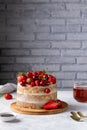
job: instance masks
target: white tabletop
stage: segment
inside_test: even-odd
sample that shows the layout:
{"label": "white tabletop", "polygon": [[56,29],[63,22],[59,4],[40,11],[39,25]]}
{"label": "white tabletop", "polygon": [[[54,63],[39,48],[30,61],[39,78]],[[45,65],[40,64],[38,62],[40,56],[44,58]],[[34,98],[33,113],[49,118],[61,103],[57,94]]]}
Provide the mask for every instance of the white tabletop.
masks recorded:
{"label": "white tabletop", "polygon": [[85,129],[83,130],[87,129],[87,122],[79,122],[75,121],[70,118],[70,111],[81,111],[86,114],[87,114],[87,103],[80,103],[76,101],[73,99],[73,95],[72,91],[58,91],[58,98],[68,103],[68,110],[62,113],[49,115],[27,115],[23,114],[15,113],[10,109],[10,104],[15,101],[16,101],[16,93],[12,93],[12,94],[14,98],[11,100],[6,100],[2,95],[0,98],[0,112],[10,112],[16,114],[16,119],[18,119],[12,122],[4,122],[0,120],[0,130],[8,130],[6,129],[11,130],[80,130]]}

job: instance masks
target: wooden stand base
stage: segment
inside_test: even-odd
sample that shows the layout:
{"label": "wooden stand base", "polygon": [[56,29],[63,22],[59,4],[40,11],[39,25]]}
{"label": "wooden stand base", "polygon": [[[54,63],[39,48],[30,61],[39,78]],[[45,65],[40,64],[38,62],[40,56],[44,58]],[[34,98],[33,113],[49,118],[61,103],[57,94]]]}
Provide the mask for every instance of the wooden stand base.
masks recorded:
{"label": "wooden stand base", "polygon": [[43,109],[33,109],[18,107],[16,104],[16,102],[14,102],[11,104],[11,108],[14,112],[24,114],[38,115],[42,115],[55,114],[60,113],[66,111],[68,107],[68,104],[67,103],[63,101],[63,104],[61,108],[49,110]]}

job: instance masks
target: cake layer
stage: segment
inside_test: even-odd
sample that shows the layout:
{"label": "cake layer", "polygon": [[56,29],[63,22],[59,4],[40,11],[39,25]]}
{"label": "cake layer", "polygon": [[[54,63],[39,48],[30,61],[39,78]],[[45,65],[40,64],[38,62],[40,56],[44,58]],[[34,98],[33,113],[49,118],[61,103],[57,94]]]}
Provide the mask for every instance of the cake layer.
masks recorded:
{"label": "cake layer", "polygon": [[[22,107],[26,107],[36,109],[40,108],[39,109],[43,107],[44,104],[51,100],[56,100],[57,98],[57,88],[56,84],[52,84],[47,86],[34,86],[36,87],[25,86],[25,87],[20,85],[19,83],[17,86],[17,106]],[[51,89],[50,90],[50,93],[46,93],[43,91],[47,88]]]}
{"label": "cake layer", "polygon": [[33,109],[41,109],[43,105],[40,103],[36,104],[32,103],[29,103],[17,101],[16,104],[18,107],[26,108]]}
{"label": "cake layer", "polygon": [[23,95],[19,95],[18,93],[17,98],[17,106],[22,107],[34,109],[41,109],[45,103],[46,103],[50,100],[56,100],[57,98],[57,92],[50,94],[45,95],[47,94],[43,95],[39,95],[35,96],[36,95],[29,95],[27,96]]}
{"label": "cake layer", "polygon": [[47,88],[49,88],[51,92],[57,91],[57,85],[55,84],[51,84],[47,86],[38,86],[32,87],[28,86],[24,87],[26,86],[21,86],[19,83],[17,86],[17,93],[21,93],[22,94],[26,93],[31,94],[43,94],[44,93],[45,95],[44,90]]}
{"label": "cake layer", "polygon": [[17,94],[17,101],[22,101],[20,102],[24,101],[22,102],[33,103],[40,103],[44,102],[45,103],[49,101],[50,100],[55,99],[56,101],[57,97],[57,92],[53,92],[55,93],[41,95],[28,95],[27,93],[25,94]]}

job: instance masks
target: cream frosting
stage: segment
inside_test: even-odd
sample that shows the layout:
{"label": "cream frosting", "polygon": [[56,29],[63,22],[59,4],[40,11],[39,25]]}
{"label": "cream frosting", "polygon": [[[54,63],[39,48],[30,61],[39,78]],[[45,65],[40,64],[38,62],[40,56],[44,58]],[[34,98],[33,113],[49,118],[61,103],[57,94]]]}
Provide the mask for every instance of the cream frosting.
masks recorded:
{"label": "cream frosting", "polygon": [[[32,103],[34,104],[43,105],[48,102],[48,101],[53,99],[54,100],[55,100],[58,98],[56,97],[57,93],[57,89],[56,84],[51,84],[47,86],[38,86],[30,87],[29,85],[27,86],[21,86],[18,82],[17,88],[18,86],[17,93],[17,101],[27,103],[33,104]],[[51,90],[50,93],[45,93],[44,90],[45,88],[49,88]]]}
{"label": "cream frosting", "polygon": [[[28,103],[32,103],[39,104],[37,103],[42,104],[43,104],[47,102],[48,100],[49,102],[49,99],[45,99],[45,101],[39,100],[38,101],[35,99],[32,100],[27,97],[26,95],[21,95],[23,96],[17,97],[17,101],[19,101]],[[56,99],[55,98],[55,100],[56,100]]]}
{"label": "cream frosting", "polygon": [[[26,95],[24,94],[29,95],[36,95],[34,96],[39,95],[47,95],[47,94],[43,92],[44,93],[29,93],[27,94],[26,92],[22,92],[18,90],[17,89],[17,94],[21,94]],[[49,93],[48,94],[48,95],[56,92],[57,91],[55,87],[55,89]]]}

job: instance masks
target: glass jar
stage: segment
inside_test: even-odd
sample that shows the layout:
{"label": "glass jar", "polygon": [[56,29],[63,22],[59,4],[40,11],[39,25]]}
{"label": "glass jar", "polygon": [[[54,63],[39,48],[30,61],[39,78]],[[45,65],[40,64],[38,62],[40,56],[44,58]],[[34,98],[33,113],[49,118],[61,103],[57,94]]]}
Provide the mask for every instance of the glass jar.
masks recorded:
{"label": "glass jar", "polygon": [[87,83],[74,83],[73,91],[73,95],[74,99],[78,101],[79,102],[87,102]]}

